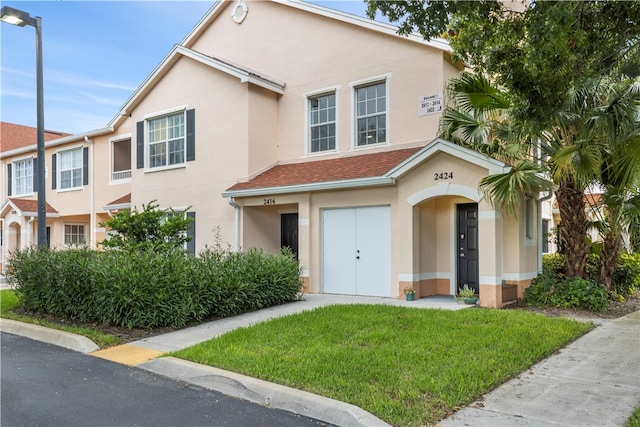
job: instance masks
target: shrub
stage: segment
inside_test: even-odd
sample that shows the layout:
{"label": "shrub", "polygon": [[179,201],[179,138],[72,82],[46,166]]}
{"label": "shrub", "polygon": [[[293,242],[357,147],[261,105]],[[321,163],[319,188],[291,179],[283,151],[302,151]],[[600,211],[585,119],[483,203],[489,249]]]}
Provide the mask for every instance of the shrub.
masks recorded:
{"label": "shrub", "polygon": [[572,278],[560,280],[551,274],[541,274],[533,280],[531,286],[525,290],[524,303],[530,306],[550,306],[562,308],[582,309],[593,311],[601,311],[607,308],[609,304],[608,294],[605,288],[597,284],[591,280],[576,278]]}
{"label": "shrub", "polygon": [[191,256],[182,249],[164,247],[162,251],[157,251],[157,245],[150,243],[148,247],[144,243],[136,245],[137,250],[118,250],[96,251],[84,247],[58,251],[33,248],[11,253],[9,276],[24,307],[29,310],[42,313],[133,328],[152,328],[162,326],[180,327],[190,322],[214,316],[219,317],[229,316],[297,300],[301,289],[299,265],[290,252],[279,254],[267,254],[257,248],[238,253],[223,249],[206,250],[198,257]]}
{"label": "shrub", "polygon": [[631,254],[627,253],[622,253],[618,262],[618,266],[613,275],[613,282],[617,293],[625,297],[631,295],[636,288],[640,287],[640,253],[635,253]]}

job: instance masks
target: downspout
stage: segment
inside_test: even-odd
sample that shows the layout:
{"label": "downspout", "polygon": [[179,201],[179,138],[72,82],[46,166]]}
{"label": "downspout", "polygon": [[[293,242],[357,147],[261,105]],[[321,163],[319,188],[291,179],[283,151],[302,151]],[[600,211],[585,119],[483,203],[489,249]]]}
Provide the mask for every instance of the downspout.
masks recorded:
{"label": "downspout", "polygon": [[[31,216],[27,222],[28,225],[27,230],[27,246],[31,246],[32,245],[33,231],[33,224],[35,217]],[[18,248],[21,249],[23,248]]]}
{"label": "downspout", "polygon": [[541,213],[542,203],[545,201],[551,199],[553,192],[549,189],[547,196],[542,198],[538,199],[537,208],[538,216],[537,214],[538,224],[538,273],[542,273],[543,261],[542,251],[543,245],[543,239],[544,237],[542,233],[542,211]]}
{"label": "downspout", "polygon": [[234,223],[235,235],[234,252],[240,252],[240,214],[241,206],[234,202],[233,196],[227,198],[229,205],[235,208],[235,216]]}
{"label": "downspout", "polygon": [[90,225],[89,244],[90,248],[95,249],[95,219],[94,196],[94,142],[85,135],[84,139],[89,145],[90,149],[89,160],[90,158],[90,163],[89,167],[90,171],[90,184]]}

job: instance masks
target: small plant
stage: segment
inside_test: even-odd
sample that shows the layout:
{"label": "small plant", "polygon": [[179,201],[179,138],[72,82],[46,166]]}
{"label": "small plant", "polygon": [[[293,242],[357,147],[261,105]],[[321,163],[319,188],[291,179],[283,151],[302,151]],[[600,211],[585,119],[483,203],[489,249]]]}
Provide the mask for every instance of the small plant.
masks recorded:
{"label": "small plant", "polygon": [[408,296],[412,295],[411,296],[415,294],[415,290],[410,286],[408,286],[404,288],[404,293],[407,297]]}
{"label": "small plant", "polygon": [[459,294],[461,298],[471,298],[475,296],[475,290],[471,288],[466,284],[463,287],[458,289],[459,290]]}

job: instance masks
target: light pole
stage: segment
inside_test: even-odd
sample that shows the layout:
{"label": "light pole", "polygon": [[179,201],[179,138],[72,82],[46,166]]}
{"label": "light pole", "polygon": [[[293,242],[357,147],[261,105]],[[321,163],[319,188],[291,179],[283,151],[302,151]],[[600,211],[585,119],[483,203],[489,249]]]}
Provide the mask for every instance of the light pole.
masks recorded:
{"label": "light pole", "polygon": [[7,6],[3,6],[0,12],[0,21],[6,22],[10,24],[22,27],[29,25],[34,27],[36,31],[36,69],[37,91],[37,159],[36,165],[37,181],[37,219],[38,221],[37,232],[38,247],[42,248],[47,246],[46,235],[46,204],[45,171],[45,152],[44,127],[43,73],[42,44],[42,28],[41,17],[32,18],[28,13]]}

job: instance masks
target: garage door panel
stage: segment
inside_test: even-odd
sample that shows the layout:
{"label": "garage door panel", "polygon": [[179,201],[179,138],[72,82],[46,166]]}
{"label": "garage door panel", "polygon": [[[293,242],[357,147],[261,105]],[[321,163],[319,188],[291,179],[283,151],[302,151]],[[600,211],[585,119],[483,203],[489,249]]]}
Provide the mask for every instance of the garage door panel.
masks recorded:
{"label": "garage door panel", "polygon": [[323,210],[323,225],[324,229],[323,250],[323,289],[324,293],[347,294],[352,295],[356,293],[355,249],[356,231],[355,226],[355,211],[350,209]]}
{"label": "garage door panel", "polygon": [[377,296],[390,296],[390,211],[388,207],[357,208],[357,247],[359,258],[356,262],[357,272],[356,293],[360,295]]}
{"label": "garage door panel", "polygon": [[361,208],[323,210],[323,292],[328,293],[375,296],[390,296],[390,208],[386,206]]}

